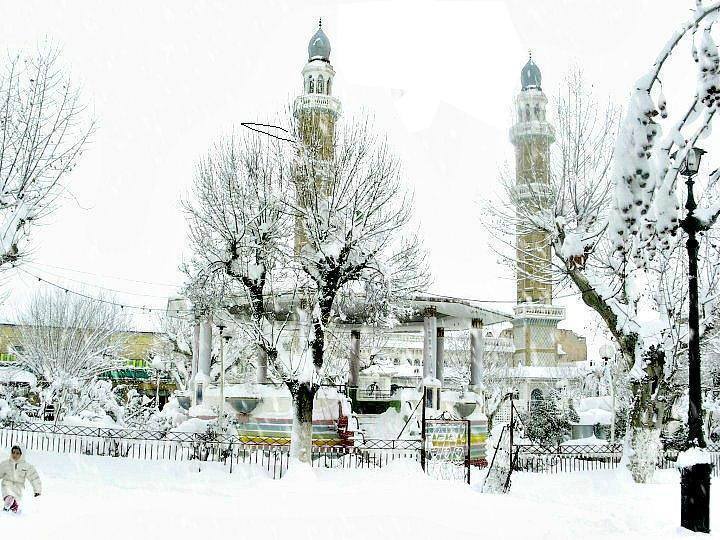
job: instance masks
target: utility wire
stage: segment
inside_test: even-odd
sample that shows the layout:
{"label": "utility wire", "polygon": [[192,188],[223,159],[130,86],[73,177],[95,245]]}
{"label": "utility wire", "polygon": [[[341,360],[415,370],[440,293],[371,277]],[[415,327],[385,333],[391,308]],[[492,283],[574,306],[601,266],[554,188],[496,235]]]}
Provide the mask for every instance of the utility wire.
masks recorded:
{"label": "utility wire", "polygon": [[[78,291],[73,290],[67,287],[45,279],[22,268],[17,267],[18,270],[34,278],[38,281],[49,285],[64,291],[64,292],[85,298],[93,301],[107,304],[122,308],[123,309],[131,309],[150,313],[154,312],[159,313],[167,313],[167,308],[159,308],[144,306],[140,306],[124,303],[122,303],[95,297]],[[173,312],[180,313],[192,313],[192,310],[173,310]]]}
{"label": "utility wire", "polygon": [[[162,299],[167,299],[169,295],[157,295],[119,290],[91,283],[45,270],[41,268],[35,268],[34,271],[43,273],[59,279],[66,280],[85,286],[99,289],[118,294],[133,296],[138,296]],[[38,266],[33,263],[28,263],[29,266]]]}

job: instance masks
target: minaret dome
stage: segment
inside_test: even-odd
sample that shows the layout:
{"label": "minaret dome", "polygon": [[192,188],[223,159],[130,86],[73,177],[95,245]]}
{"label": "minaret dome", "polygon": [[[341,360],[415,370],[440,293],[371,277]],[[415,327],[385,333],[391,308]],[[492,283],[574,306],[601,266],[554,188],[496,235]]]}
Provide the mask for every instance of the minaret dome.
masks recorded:
{"label": "minaret dome", "polygon": [[521,74],[521,89],[524,91],[530,89],[534,89],[541,90],[541,73],[539,68],[532,58],[532,54],[531,53],[528,61],[522,69]]}
{"label": "minaret dome", "polygon": [[319,60],[329,62],[331,48],[329,40],[322,28],[322,19],[320,19],[318,29],[309,41],[308,48],[308,61]]}

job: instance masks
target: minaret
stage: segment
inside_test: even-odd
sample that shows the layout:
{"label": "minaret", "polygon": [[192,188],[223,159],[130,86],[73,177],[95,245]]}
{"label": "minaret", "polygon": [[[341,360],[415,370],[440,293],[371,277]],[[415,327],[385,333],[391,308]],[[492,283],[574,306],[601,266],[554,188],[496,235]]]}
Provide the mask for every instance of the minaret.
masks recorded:
{"label": "minaret", "polygon": [[[564,308],[552,306],[552,290],[551,251],[549,237],[545,232],[521,227],[516,236],[517,252],[517,304],[513,323],[515,351],[513,364],[536,365],[555,365],[558,359],[556,332],[557,323],[564,318]],[[541,73],[531,56],[521,72],[521,90],[515,100],[516,121],[510,131],[510,138],[516,152],[516,165],[515,206],[524,206],[524,212],[547,212],[552,202],[550,188],[549,147],[554,141],[554,130],[546,118],[547,99],[541,89]]]}
{"label": "minaret", "polygon": [[[303,144],[303,150],[308,153],[313,164],[312,168],[316,176],[314,182],[327,182],[326,165],[332,160],[334,149],[335,124],[341,112],[341,105],[339,100],[331,95],[334,85],[335,72],[330,62],[330,42],[322,27],[321,19],[317,30],[310,40],[308,46],[308,61],[302,70],[303,84],[303,93],[295,99],[294,114],[298,121],[299,135]],[[295,251],[298,254],[305,242],[305,235],[300,224],[296,222]],[[304,191],[303,186],[309,181],[304,173],[296,178],[296,186],[299,202],[303,204]]]}

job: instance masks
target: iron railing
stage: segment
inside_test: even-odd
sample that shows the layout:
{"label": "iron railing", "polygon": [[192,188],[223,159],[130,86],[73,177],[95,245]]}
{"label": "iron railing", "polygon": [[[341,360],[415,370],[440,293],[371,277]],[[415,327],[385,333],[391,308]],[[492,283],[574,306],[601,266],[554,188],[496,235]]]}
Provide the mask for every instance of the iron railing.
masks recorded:
{"label": "iron railing", "polygon": [[[34,422],[16,422],[0,428],[0,447],[7,447],[18,444],[30,450],[155,460],[172,460],[177,461],[192,460],[222,462],[231,472],[239,465],[254,465],[265,469],[272,478],[282,478],[289,466],[289,449],[288,438],[228,436],[211,432],[201,433],[188,433],[155,431],[151,430],[98,428]],[[422,441],[418,439],[383,440],[358,438],[354,440],[313,439],[312,467],[341,468],[381,468],[398,459],[420,460]]]}
{"label": "iron railing", "polygon": [[[537,444],[521,445],[513,446],[515,471],[554,473],[617,468],[622,456],[622,444],[586,445],[560,445],[556,447],[547,447]],[[713,476],[720,476],[720,444],[712,444],[707,446],[713,465]],[[667,469],[676,467],[677,452],[668,451],[662,454],[658,463],[658,468]]]}

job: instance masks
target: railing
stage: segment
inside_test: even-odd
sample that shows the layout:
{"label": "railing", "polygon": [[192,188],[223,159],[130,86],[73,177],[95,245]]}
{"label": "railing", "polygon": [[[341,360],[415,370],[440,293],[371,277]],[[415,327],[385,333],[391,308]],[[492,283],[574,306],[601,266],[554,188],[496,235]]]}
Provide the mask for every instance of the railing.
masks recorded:
{"label": "railing", "polygon": [[615,468],[619,462],[622,455],[622,445],[618,444],[612,445],[581,445],[561,446],[548,448],[540,445],[516,445],[514,449],[515,455],[515,470],[531,472],[543,472],[552,473]]}
{"label": "railing", "polygon": [[[622,444],[588,445],[562,445],[555,447],[546,447],[539,445],[514,445],[515,461],[514,470],[539,473],[553,473],[583,471],[617,468],[622,456]],[[711,455],[714,476],[720,476],[720,444],[711,444],[706,448]],[[657,468],[664,469],[674,468],[678,454],[664,453],[660,458]]]}
{"label": "railing", "polygon": [[513,308],[516,317],[520,317],[542,319],[563,319],[565,316],[565,308],[561,307],[544,304],[522,303]]}
{"label": "railing", "polygon": [[305,94],[297,97],[295,101],[295,109],[296,113],[300,109],[311,108],[328,110],[338,115],[341,111],[341,105],[339,100],[333,96],[321,94]]}
{"label": "railing", "polygon": [[360,400],[365,400],[369,401],[378,400],[389,400],[393,395],[393,390],[389,389],[385,389],[379,388],[375,389],[371,388],[357,388],[356,398]]}
{"label": "railing", "polygon": [[[210,432],[204,433],[185,433],[132,429],[112,429],[25,422],[19,422],[0,427],[0,447],[7,447],[18,444],[30,450],[130,458],[137,459],[183,461],[189,460],[221,462],[232,472],[237,465],[257,466],[266,470],[272,478],[282,478],[289,467],[289,445],[286,438],[225,436]],[[381,468],[398,459],[408,459],[420,462],[422,440],[382,440],[361,438],[357,440],[313,440],[312,466],[330,468]]]}

